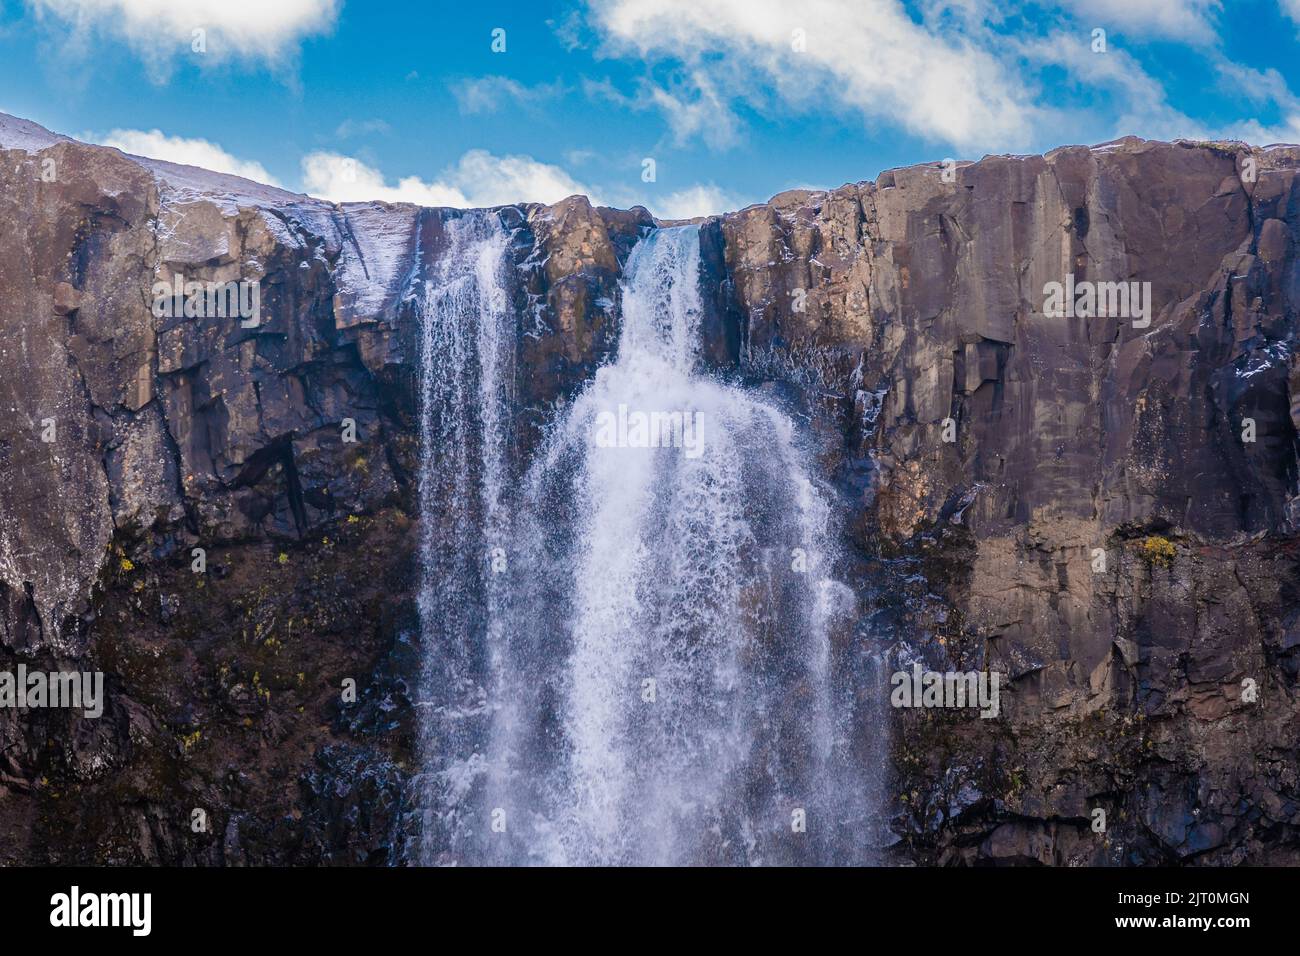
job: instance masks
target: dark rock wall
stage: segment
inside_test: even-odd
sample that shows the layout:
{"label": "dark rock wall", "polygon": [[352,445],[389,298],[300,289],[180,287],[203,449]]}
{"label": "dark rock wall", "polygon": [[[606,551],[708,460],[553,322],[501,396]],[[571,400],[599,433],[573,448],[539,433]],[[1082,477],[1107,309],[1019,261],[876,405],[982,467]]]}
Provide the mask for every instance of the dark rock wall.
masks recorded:
{"label": "dark rock wall", "polygon": [[[1294,528],[1299,377],[1292,357],[1300,279],[1295,257],[1300,150],[1127,141],[1104,148],[905,169],[827,193],[794,192],[702,224],[705,358],[718,374],[742,378],[803,412],[824,472],[840,491],[850,547],[841,573],[862,598],[863,619],[838,652],[923,660],[940,670],[990,667],[1007,675],[1000,719],[950,712],[892,711],[892,854],[918,862],[1299,862],[1297,776],[1300,604]],[[437,262],[451,210],[324,202],[53,138],[41,148],[0,152],[0,662],[105,671],[109,710],[96,722],[58,711],[0,711],[0,862],[401,863],[411,860],[412,683],[419,654],[415,604],[418,322],[410,292]],[[518,332],[514,465],[523,467],[544,425],[615,347],[621,269],[649,214],[594,208],[577,196],[555,205],[506,207]],[[1043,286],[1069,273],[1082,280],[1151,282],[1152,323],[1044,316]],[[262,320],[155,318],[150,288],[179,274],[192,281],[260,280]],[[1104,835],[1089,828],[1096,807],[1108,814]],[[1242,442],[1242,419],[1255,420],[1256,442]]]}
{"label": "dark rock wall", "polygon": [[[948,183],[940,166],[904,169],[826,194],[793,193],[724,218],[729,272],[747,322],[748,357],[755,374],[788,378],[835,395],[844,445],[827,462],[855,503],[856,536],[880,613],[875,630],[940,670],[988,667],[1011,676],[1002,719],[990,721],[918,711],[895,714],[895,826],[902,856],[941,862],[1150,863],[1176,860],[1297,862],[1297,697],[1296,439],[1294,342],[1298,304],[1296,151],[1131,141],[1100,149],[1066,148],[1043,157],[993,158],[957,168]],[[1151,282],[1151,326],[1118,319],[1045,317],[1043,287],[1069,273],[1078,280]],[[1109,817],[1104,836],[1088,827],[1097,807]],[[1243,442],[1243,419],[1255,420],[1255,442]],[[1257,702],[1242,700],[1247,678],[1259,689]],[[943,420],[952,419],[954,442],[943,441]]]}
{"label": "dark rock wall", "polygon": [[[92,721],[62,710],[0,711],[0,862],[404,863],[412,828],[405,793],[413,768],[412,682],[418,670],[416,542],[418,318],[410,295],[445,250],[445,222],[459,212],[366,204],[341,208],[187,168],[135,161],[113,151],[64,141],[40,151],[0,150],[0,323],[0,396],[0,668],[103,670],[108,685],[106,714]],[[529,206],[501,209],[517,270],[522,456],[558,401],[578,387],[613,347],[619,269],[649,214],[599,209],[575,198],[551,209]],[[261,322],[247,329],[238,318],[155,317],[153,284],[259,280]]]}

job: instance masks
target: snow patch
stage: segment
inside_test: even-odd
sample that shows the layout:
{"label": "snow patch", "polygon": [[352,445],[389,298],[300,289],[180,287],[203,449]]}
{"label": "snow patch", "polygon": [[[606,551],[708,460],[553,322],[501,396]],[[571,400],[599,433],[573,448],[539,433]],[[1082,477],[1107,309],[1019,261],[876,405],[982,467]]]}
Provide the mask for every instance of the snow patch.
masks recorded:
{"label": "snow patch", "polygon": [[27,152],[35,152],[61,142],[72,142],[69,137],[54,133],[35,123],[0,112],[0,148],[23,150]]}

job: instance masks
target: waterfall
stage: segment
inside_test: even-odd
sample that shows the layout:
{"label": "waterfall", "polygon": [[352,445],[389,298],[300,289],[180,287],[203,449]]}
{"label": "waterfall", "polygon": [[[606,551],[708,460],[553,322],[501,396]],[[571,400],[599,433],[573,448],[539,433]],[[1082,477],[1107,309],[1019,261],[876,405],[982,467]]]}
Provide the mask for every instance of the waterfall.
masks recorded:
{"label": "waterfall", "polygon": [[421,825],[419,859],[429,864],[467,851],[476,838],[476,822],[467,815],[468,797],[485,766],[479,743],[487,734],[494,629],[499,623],[490,563],[499,535],[514,367],[515,325],[507,284],[507,236],[495,214],[476,210],[444,223],[445,248],[439,250],[434,273],[417,287],[414,297],[421,337],[419,500],[421,573],[418,596],[423,648],[418,692],[421,774],[417,786]]}
{"label": "waterfall", "polygon": [[796,428],[787,413],[705,373],[699,363],[699,231],[688,226],[653,231],[638,244],[627,263],[618,351],[557,420],[520,487],[510,534],[512,562],[499,640],[485,783],[476,812],[484,836],[476,862],[570,864],[808,863],[860,861],[865,824],[864,785],[848,767],[845,720],[832,677],[832,634],[852,618],[853,593],[830,576],[836,558],[830,507],[806,469]]}
{"label": "waterfall", "polygon": [[836,534],[829,498],[806,465],[811,458],[790,415],[749,390],[711,375],[701,363],[700,235],[696,226],[651,230],[633,250],[626,265],[617,353],[554,419],[530,463],[511,465],[515,336],[506,234],[496,214],[476,211],[445,222],[437,263],[413,296],[422,334],[420,512],[422,667],[420,686],[419,861],[426,863],[575,864],[844,863],[870,860],[874,740],[860,725],[864,662],[846,649],[856,618],[853,591],[835,580]]}

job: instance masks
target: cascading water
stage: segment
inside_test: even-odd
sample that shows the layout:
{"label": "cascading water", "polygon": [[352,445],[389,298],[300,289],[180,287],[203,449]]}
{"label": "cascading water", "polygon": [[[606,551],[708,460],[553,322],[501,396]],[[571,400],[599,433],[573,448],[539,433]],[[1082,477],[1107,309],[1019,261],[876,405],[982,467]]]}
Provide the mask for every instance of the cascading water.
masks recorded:
{"label": "cascading water", "polygon": [[419,859],[428,864],[470,852],[478,829],[467,813],[470,793],[484,766],[480,743],[488,733],[492,635],[501,618],[495,610],[495,582],[483,559],[492,552],[500,524],[513,375],[515,325],[507,285],[507,236],[494,213],[475,211],[444,223],[446,246],[437,259],[436,272],[416,289],[414,305],[421,320],[421,462],[419,474],[421,579],[418,599],[424,648],[419,686],[421,773],[416,800],[421,814]]}
{"label": "cascading water", "polygon": [[694,226],[651,231],[627,262],[618,353],[558,417],[525,475],[508,479],[515,329],[506,263],[508,239],[495,214],[478,211],[444,223],[445,249],[415,298],[422,328],[421,433],[421,762],[416,801],[421,817],[419,859],[426,863],[660,864],[861,862],[870,859],[872,797],[857,706],[861,664],[842,660],[855,603],[851,590],[830,578],[836,557],[830,509],[802,462],[807,458],[790,417],[743,389],[712,378],[700,368],[699,232]]}

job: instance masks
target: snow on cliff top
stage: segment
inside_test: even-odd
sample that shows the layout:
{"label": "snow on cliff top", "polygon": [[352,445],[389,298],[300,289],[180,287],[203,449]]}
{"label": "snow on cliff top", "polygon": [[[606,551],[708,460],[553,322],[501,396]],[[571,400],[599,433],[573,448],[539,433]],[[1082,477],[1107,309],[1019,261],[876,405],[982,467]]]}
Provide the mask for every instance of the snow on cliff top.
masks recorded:
{"label": "snow on cliff top", "polygon": [[[231,206],[242,205],[278,207],[316,204],[328,208],[331,203],[233,175],[127,153],[121,154],[151,171],[164,192],[172,193],[168,198],[183,201],[189,197],[206,199]],[[81,142],[61,134],[54,133],[33,122],[0,112],[0,148],[34,152],[62,142]]]}
{"label": "snow on cliff top", "polygon": [[[301,238],[293,234],[293,226],[298,225],[343,249],[336,275],[339,291],[347,294],[356,317],[372,317],[393,301],[411,268],[418,211],[415,206],[392,206],[379,202],[337,204],[233,175],[132,154],[121,154],[150,171],[157,183],[164,203],[177,204],[201,201],[213,203],[232,216],[242,207],[259,209],[268,227],[286,247],[301,246]],[[20,149],[32,153],[61,142],[78,142],[69,137],[52,132],[32,122],[0,112],[0,149]]]}
{"label": "snow on cliff top", "polygon": [[33,122],[0,112],[0,149],[19,149],[29,152],[34,152],[58,143],[70,141],[69,137],[54,133]]}
{"label": "snow on cliff top", "polygon": [[206,199],[222,204],[278,207],[290,205],[318,204],[322,206],[330,206],[327,202],[280,188],[260,183],[238,176],[131,154],[124,154],[152,172],[162,188],[173,194],[167,198],[183,200],[191,196],[196,199]]}

